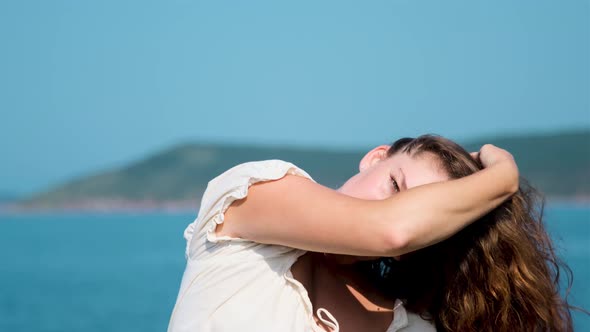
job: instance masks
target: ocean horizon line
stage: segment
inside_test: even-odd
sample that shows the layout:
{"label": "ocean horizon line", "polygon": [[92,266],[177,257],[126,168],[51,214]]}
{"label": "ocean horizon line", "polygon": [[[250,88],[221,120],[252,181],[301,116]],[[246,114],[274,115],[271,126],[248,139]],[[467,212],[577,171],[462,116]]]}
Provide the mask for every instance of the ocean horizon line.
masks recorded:
{"label": "ocean horizon line", "polygon": [[[54,206],[43,206],[31,205],[15,202],[0,204],[0,216],[5,215],[12,215],[77,214],[160,214],[187,214],[191,213],[195,214],[199,212],[201,198],[191,200],[156,200],[150,199],[140,200],[118,199],[97,199],[66,203]],[[549,207],[586,208],[590,208],[590,196],[586,195],[580,195],[578,196],[551,196],[545,197],[545,207]]]}

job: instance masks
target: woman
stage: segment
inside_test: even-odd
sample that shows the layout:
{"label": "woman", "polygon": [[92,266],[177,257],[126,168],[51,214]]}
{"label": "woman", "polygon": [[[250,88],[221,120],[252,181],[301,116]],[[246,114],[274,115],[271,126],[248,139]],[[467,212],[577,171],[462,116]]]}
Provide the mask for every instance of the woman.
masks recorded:
{"label": "woman", "polygon": [[[367,281],[367,275],[340,268],[345,263],[362,257],[396,257],[442,241],[497,207],[518,190],[518,171],[511,154],[487,144],[480,151],[479,158],[485,169],[460,179],[448,180],[452,177],[443,166],[448,162],[445,156],[426,151],[389,153],[390,146],[380,146],[369,152],[360,162],[360,172],[349,180],[336,192],[314,183],[305,172],[291,164],[280,161],[268,161],[239,165],[210,182],[202,202],[198,218],[186,231],[188,261],[177,302],[170,322],[169,331],[225,331],[244,330],[267,331],[306,331],[345,330],[406,331],[432,329],[427,322],[407,312],[402,305]],[[427,306],[421,313],[438,308]],[[329,253],[333,255],[319,255],[311,252]],[[439,311],[431,313],[438,317]]]}
{"label": "woman", "polygon": [[[556,256],[550,239],[542,223],[542,204],[534,190],[525,184],[521,184],[519,191],[499,207],[480,220],[468,226],[449,239],[437,244],[406,255],[397,260],[386,258],[375,261],[356,264],[355,269],[359,275],[367,276],[368,282],[376,287],[382,294],[403,298],[408,309],[428,317],[436,323],[438,330],[461,331],[567,331],[573,330],[568,303],[559,295],[559,271],[562,266],[571,278],[571,271]],[[389,149],[388,154],[405,153],[412,154],[430,152],[444,160],[442,166],[451,179],[462,178],[478,171],[482,166],[456,144],[439,137],[425,136],[415,139],[403,139],[398,141]]]}

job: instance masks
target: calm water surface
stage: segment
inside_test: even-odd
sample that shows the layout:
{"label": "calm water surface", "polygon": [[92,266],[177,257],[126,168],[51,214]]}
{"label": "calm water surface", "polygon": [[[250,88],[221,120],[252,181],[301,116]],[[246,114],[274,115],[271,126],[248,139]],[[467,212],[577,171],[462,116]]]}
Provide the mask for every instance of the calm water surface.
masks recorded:
{"label": "calm water surface", "polygon": [[[177,293],[184,266],[184,249],[183,230],[194,218],[194,214],[143,214],[139,215],[125,214],[116,215],[98,214],[61,214],[57,215],[0,215],[0,331],[24,332],[35,331],[165,331]],[[585,283],[590,280],[590,207],[554,205],[547,209],[546,218],[550,230],[560,248],[560,253],[574,271],[575,278],[570,302],[590,309],[590,289]],[[590,331],[590,317],[574,313],[576,331]]]}

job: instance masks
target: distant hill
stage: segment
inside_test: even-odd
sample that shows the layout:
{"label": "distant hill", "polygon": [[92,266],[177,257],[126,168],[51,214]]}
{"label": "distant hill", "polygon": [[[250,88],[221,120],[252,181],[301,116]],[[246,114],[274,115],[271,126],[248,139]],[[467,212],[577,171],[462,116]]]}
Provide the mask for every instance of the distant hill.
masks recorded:
{"label": "distant hill", "polygon": [[9,203],[15,201],[19,199],[19,196],[15,194],[3,192],[0,192],[0,204],[4,204]]}
{"label": "distant hill", "polygon": [[[357,171],[358,163],[366,151],[350,151],[346,152],[316,149],[268,147],[240,145],[204,144],[194,143],[177,146],[121,168],[73,180],[46,192],[39,193],[21,202],[27,206],[47,208],[74,206],[81,202],[128,202],[147,201],[156,204],[160,202],[183,201],[196,206],[209,180],[232,166],[246,161],[270,159],[283,159],[294,163],[309,172],[316,181],[334,188],[340,185]],[[512,152],[516,159],[522,175],[549,196],[558,196],[564,198],[580,197],[587,199],[590,195],[590,129],[539,135],[501,137],[484,139],[463,144],[470,151],[476,151],[484,143],[492,143],[505,148]]]}

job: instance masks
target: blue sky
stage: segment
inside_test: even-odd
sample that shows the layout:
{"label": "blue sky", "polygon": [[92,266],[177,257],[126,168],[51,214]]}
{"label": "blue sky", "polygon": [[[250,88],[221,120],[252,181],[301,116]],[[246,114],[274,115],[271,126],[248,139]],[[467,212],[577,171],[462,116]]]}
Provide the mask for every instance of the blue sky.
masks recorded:
{"label": "blue sky", "polygon": [[344,148],[370,147],[403,136],[432,132],[460,140],[493,135],[590,127],[590,1],[472,1],[206,1],[71,1],[4,1],[0,3],[0,156],[0,192],[25,194],[50,187],[67,179],[119,166],[179,143],[193,141],[279,144]]}

